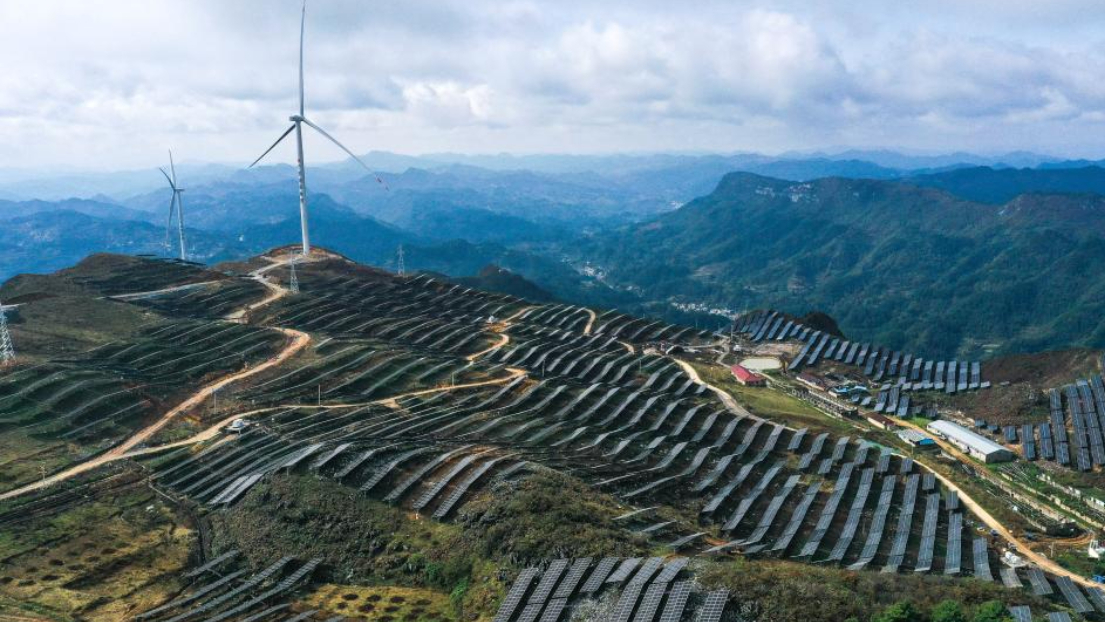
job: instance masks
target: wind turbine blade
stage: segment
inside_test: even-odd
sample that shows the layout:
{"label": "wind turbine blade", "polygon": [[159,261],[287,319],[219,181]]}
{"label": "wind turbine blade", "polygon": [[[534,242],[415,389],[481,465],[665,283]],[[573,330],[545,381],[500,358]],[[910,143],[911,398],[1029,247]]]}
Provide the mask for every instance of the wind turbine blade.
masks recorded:
{"label": "wind turbine blade", "polygon": [[164,175],[171,187],[175,191],[176,187],[174,182],[167,172],[163,169],[159,167],[158,170]]}
{"label": "wind turbine blade", "polygon": [[387,184],[366,164],[350,150],[339,142],[339,141],[317,125],[304,117],[302,121],[339,147],[344,151],[358,163],[375,178],[378,183],[387,188]]}
{"label": "wind turbine blade", "polygon": [[170,164],[172,176],[172,181],[175,189],[177,178],[175,172],[175,163],[174,165],[171,149],[167,152],[169,153]]}
{"label": "wind turbine blade", "polygon": [[259,162],[281,142],[285,138],[295,129],[295,125],[293,124],[259,157],[246,168],[251,168]]}
{"label": "wind turbine blade", "polygon": [[301,18],[301,29],[299,61],[299,115],[303,117],[305,108],[304,99],[304,46],[305,24],[305,16],[307,1],[305,0],[303,2]]}

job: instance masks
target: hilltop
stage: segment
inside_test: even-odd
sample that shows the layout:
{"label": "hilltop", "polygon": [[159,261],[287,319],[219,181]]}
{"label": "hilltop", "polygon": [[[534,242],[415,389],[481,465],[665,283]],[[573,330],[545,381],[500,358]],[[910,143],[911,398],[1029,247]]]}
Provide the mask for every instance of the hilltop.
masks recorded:
{"label": "hilltop", "polygon": [[[0,602],[21,614],[99,620],[184,620],[197,613],[238,622],[286,614],[319,621],[355,612],[371,620],[519,618],[522,604],[553,619],[602,619],[620,607],[671,606],[675,618],[734,620],[738,610],[751,620],[867,619],[907,598],[925,612],[950,599],[969,611],[1024,604],[1039,612],[1067,605],[985,581],[1000,570],[1001,537],[975,536],[990,525],[1021,532],[1023,520],[1002,510],[999,519],[977,513],[970,501],[997,513],[1007,501],[1000,491],[932,476],[958,478],[955,469],[930,457],[908,458],[902,441],[885,430],[829,416],[783,388],[792,381],[778,374],[760,396],[736,386],[720,359],[727,350],[713,333],[607,310],[538,301],[466,287],[424,274],[398,276],[322,250],[296,266],[300,293],[289,292],[291,256],[286,249],[217,268],[139,256],[98,255],[53,275],[14,278],[0,292],[21,301],[12,324],[21,362],[0,376],[0,522],[10,534],[1,544]],[[486,270],[482,280],[525,284],[499,269]],[[1045,581],[1060,581],[1069,572],[1049,564]],[[59,348],[72,330],[86,333],[80,344]],[[816,313],[807,320],[830,329],[832,318]],[[799,597],[815,584],[818,599]]]}

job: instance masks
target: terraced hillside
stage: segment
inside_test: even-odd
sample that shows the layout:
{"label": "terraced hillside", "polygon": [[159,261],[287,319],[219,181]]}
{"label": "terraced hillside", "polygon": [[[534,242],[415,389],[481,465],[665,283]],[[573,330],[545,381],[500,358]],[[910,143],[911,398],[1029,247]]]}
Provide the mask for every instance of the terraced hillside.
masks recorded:
{"label": "terraced hillside", "polygon": [[[1,372],[2,440],[14,447],[7,463],[18,466],[0,498],[0,522],[12,537],[0,539],[0,603],[29,615],[159,622],[364,619],[629,620],[816,619],[792,609],[789,617],[755,614],[793,585],[783,578],[751,590],[740,574],[816,572],[842,594],[870,588],[879,594],[835,599],[831,619],[870,615],[919,591],[928,602],[950,597],[972,608],[993,600],[1034,610],[1105,611],[1102,591],[1076,583],[1059,568],[1005,567],[1000,558],[1007,544],[952,480],[909,454],[891,434],[802,410],[810,423],[797,426],[768,400],[748,402],[702,380],[730,344],[718,334],[566,304],[539,304],[418,275],[397,277],[323,252],[305,261],[277,252],[233,274],[147,259],[100,261],[95,277],[58,274],[74,296],[117,306],[145,318],[76,357],[29,352],[27,362]],[[110,574],[38,574],[38,534],[57,529],[56,541],[79,547],[107,520],[133,523],[127,546],[158,538],[178,553],[171,563],[151,549],[113,559]],[[147,521],[136,504],[110,518],[86,515],[87,508],[119,498],[149,500]],[[54,299],[25,294],[15,337]],[[108,578],[138,572],[126,591]],[[36,454],[55,456],[36,476]],[[299,292],[287,289],[294,260]]]}

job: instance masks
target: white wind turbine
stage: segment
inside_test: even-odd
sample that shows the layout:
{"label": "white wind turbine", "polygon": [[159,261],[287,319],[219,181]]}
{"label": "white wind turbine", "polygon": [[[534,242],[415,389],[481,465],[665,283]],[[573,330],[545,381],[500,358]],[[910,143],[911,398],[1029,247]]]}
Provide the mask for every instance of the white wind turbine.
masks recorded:
{"label": "white wind turbine", "polygon": [[301,18],[300,48],[299,63],[299,109],[298,114],[293,115],[288,119],[293,123],[268,149],[249,166],[250,169],[259,162],[294,130],[296,135],[299,190],[299,199],[302,237],[302,252],[304,256],[309,255],[311,249],[309,235],[309,230],[302,125],[306,124],[339,147],[375,177],[377,182],[384,186],[383,181],[362,161],[356,155],[323,129],[305,117],[304,94],[304,69],[303,65],[306,0],[304,0]]}
{"label": "white wind turbine", "polygon": [[177,215],[179,250],[181,260],[187,260],[184,229],[184,220],[182,196],[184,189],[178,186],[172,154],[170,149],[169,154],[171,175],[162,168],[158,168],[166,178],[172,190],[172,195],[166,232],[166,247],[171,249],[171,232],[174,214]]}

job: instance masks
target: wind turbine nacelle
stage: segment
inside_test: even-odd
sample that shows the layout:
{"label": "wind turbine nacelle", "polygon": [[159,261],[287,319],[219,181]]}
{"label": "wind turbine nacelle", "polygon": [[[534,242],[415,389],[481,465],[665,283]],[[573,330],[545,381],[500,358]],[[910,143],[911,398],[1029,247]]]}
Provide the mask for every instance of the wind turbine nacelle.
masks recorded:
{"label": "wind turbine nacelle", "polygon": [[289,117],[290,122],[299,123],[303,121],[304,117],[300,115],[293,115]]}

